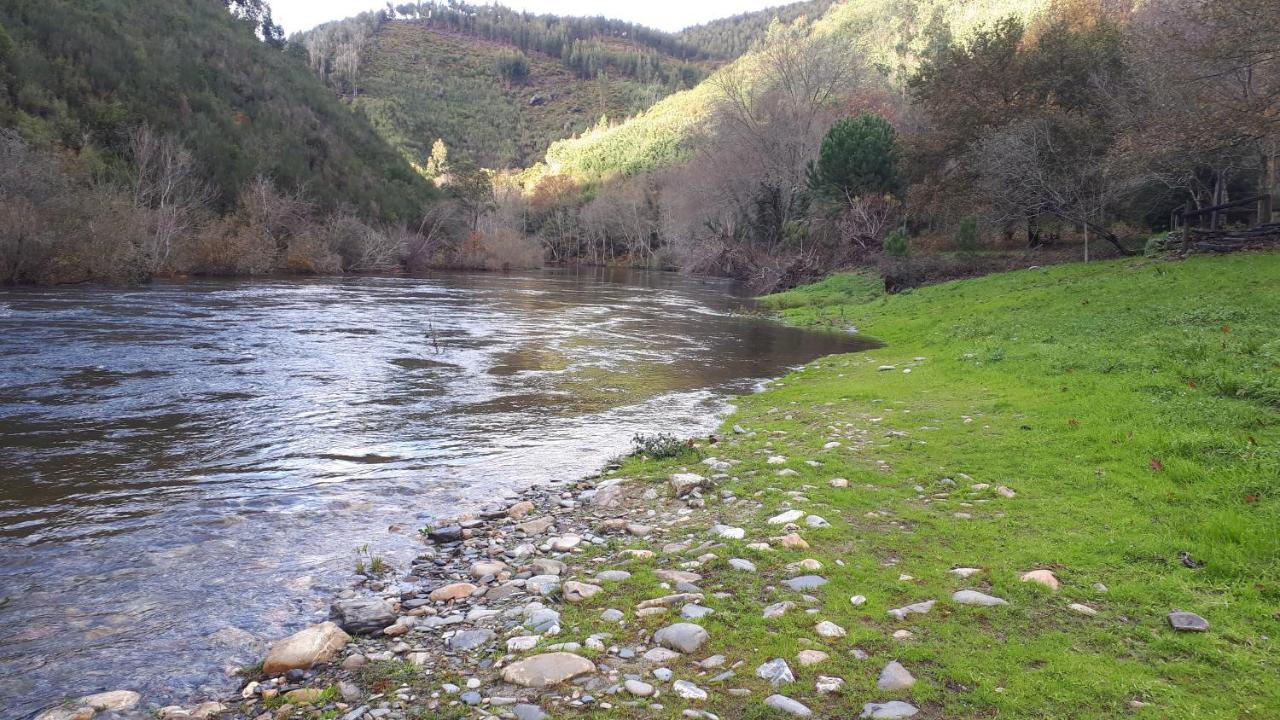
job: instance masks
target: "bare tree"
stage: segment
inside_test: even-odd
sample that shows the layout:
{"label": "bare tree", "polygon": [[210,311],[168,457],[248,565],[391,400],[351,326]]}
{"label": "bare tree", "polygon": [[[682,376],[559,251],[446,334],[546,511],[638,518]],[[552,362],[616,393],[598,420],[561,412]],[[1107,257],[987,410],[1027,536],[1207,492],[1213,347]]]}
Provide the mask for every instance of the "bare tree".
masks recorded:
{"label": "bare tree", "polygon": [[191,153],[174,137],[158,133],[145,124],[132,129],[129,135],[129,148],[133,166],[132,200],[135,207],[149,209],[151,217],[149,231],[142,243],[142,256],[148,272],[158,272],[171,268],[177,243],[192,233],[204,217],[215,194],[213,187],[205,181],[201,169]]}

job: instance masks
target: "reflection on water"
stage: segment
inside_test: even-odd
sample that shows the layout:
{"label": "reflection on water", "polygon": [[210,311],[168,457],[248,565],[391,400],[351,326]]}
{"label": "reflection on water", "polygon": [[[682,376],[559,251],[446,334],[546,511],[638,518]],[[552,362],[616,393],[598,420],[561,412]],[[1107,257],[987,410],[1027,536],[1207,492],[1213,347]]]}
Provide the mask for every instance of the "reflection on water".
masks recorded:
{"label": "reflection on water", "polygon": [[536,274],[161,284],[141,289],[75,288],[0,292],[0,699],[0,717],[22,717],[68,694],[120,688],[142,689],[150,701],[182,699],[203,688],[228,689],[222,666],[259,659],[263,642],[324,614],[327,598],[350,579],[353,546],[367,542],[394,559],[412,553],[413,530],[432,519],[508,495],[532,483],[584,474],[625,449],[635,431],[698,434],[715,428],[731,395],[749,390],[755,381],[820,355],[858,349],[851,338],[809,333],[739,314],[725,284],[664,274],[550,271]]}

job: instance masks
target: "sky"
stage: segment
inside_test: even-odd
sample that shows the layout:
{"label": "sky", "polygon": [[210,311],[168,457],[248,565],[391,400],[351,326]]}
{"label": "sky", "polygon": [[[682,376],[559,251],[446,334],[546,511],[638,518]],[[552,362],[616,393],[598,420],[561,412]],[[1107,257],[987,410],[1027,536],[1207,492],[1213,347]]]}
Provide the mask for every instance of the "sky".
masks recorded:
{"label": "sky", "polygon": [[[501,4],[518,10],[563,15],[602,15],[673,32],[688,26],[731,15],[786,4],[790,0],[614,0],[610,1],[574,0],[503,0]],[[387,0],[270,0],[275,22],[282,24],[287,34],[307,30],[321,23],[351,16],[366,11],[385,7]],[[393,4],[402,4],[406,0],[392,0]],[[475,4],[489,4],[481,0]]]}

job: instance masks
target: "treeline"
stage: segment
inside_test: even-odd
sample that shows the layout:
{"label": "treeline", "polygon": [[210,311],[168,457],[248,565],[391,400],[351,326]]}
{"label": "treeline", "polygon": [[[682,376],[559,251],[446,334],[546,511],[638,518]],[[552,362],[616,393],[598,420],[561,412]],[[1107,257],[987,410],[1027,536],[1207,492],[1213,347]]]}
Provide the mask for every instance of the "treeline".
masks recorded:
{"label": "treeline", "polygon": [[[1031,20],[1011,14],[961,34],[929,17],[921,53],[908,73],[887,73],[860,54],[844,34],[810,32],[804,25],[775,26],[759,51],[714,75],[700,90],[711,99],[708,119],[683,150],[688,160],[669,167],[627,175],[529,173],[521,220],[555,260],[659,264],[743,278],[760,291],[797,284],[846,265],[879,265],[893,287],[975,272],[1016,252],[1047,258],[1134,254],[1188,204],[1200,208],[1258,194],[1280,195],[1280,54],[1280,5],[1260,0],[1174,0],[1130,6],[1061,0],[1047,3]],[[1258,209],[1265,223],[1273,214],[1265,204]]]}
{"label": "treeline", "polygon": [[182,138],[217,191],[216,204],[229,208],[245,183],[259,174],[273,177],[283,188],[305,188],[317,203],[332,208],[344,203],[369,216],[391,220],[412,216],[433,190],[376,134],[365,119],[354,114],[313,78],[299,58],[282,49],[275,26],[261,2],[210,0],[102,0],[93,4],[68,0],[11,0],[0,5],[0,127],[13,127],[36,149],[70,148],[99,175],[109,177],[124,172],[128,128],[142,124]]}
{"label": "treeline", "polygon": [[698,66],[686,63],[673,63],[657,51],[640,47],[611,45],[597,40],[574,40],[562,56],[562,61],[582,79],[591,79],[603,74],[624,76],[646,83],[657,83],[682,87],[692,87],[705,78],[706,72]]}
{"label": "treeline", "polygon": [[813,20],[820,18],[837,0],[805,0],[757,11],[748,12],[690,27],[680,31],[677,36],[688,44],[698,48],[714,57],[729,59],[736,58],[754,49],[766,38],[770,26],[775,22],[790,24],[803,17]]}

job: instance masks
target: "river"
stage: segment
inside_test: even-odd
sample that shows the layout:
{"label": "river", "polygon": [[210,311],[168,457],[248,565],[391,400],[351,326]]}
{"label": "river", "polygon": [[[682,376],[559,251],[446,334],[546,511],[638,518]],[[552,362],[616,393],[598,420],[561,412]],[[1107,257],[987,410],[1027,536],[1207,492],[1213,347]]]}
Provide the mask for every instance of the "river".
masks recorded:
{"label": "river", "polygon": [[0,718],[23,718],[69,695],[114,689],[139,689],[151,704],[233,689],[228,668],[260,660],[266,642],[324,617],[330,597],[351,583],[358,545],[395,563],[411,557],[418,529],[433,520],[507,498],[532,483],[587,474],[628,449],[634,432],[708,433],[721,423],[732,397],[815,357],[864,347],[855,337],[801,331],[740,312],[746,303],[724,282],[661,273],[551,270],[535,273],[160,283],[140,288],[72,287],[0,291]]}

